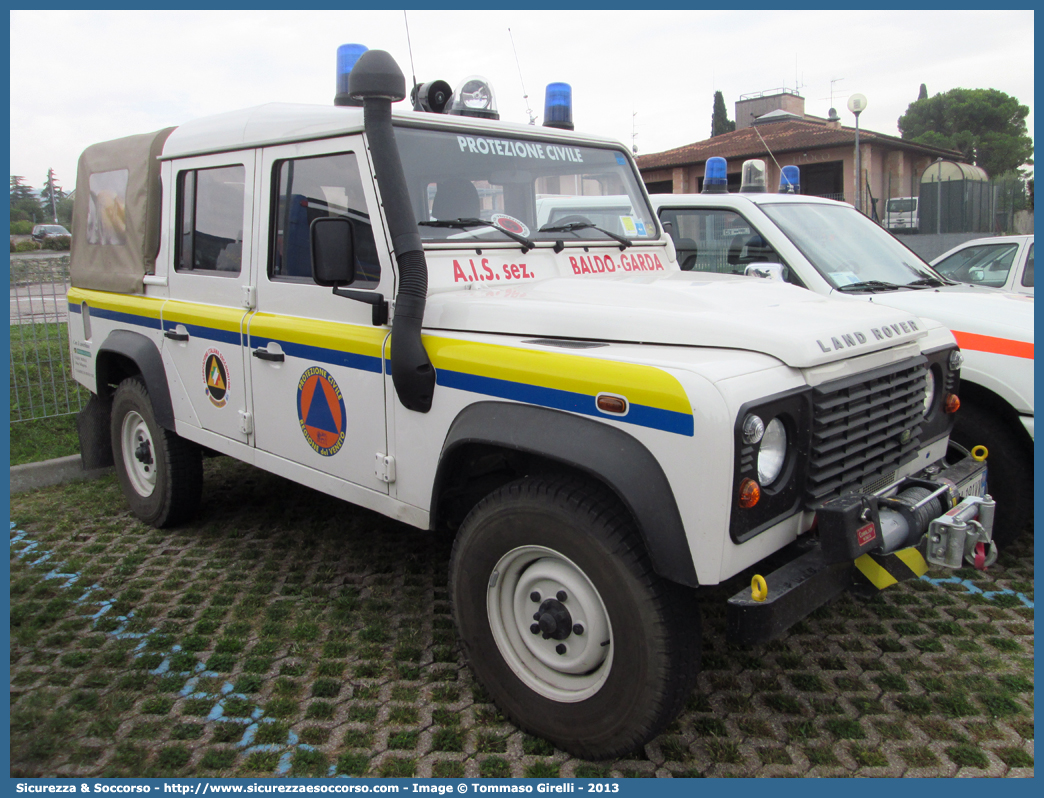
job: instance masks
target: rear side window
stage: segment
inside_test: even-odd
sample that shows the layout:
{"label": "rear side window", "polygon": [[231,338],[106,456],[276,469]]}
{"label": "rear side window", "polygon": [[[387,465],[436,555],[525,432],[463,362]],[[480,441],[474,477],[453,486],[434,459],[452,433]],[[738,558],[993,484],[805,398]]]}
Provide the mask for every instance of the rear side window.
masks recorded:
{"label": "rear side window", "polygon": [[272,279],[311,283],[310,226],[316,219],[336,216],[347,217],[352,224],[355,261],[355,279],[352,285],[357,288],[375,288],[380,282],[380,265],[366,204],[356,158],[353,152],[285,160],[275,163],[277,196],[273,204],[274,218],[270,226],[273,233],[270,249],[269,275]]}
{"label": "rear side window", "polygon": [[242,164],[224,167],[183,171],[178,174],[177,191],[178,213],[175,263],[177,272],[196,271],[231,276],[239,275],[241,269],[245,196],[245,168]]}

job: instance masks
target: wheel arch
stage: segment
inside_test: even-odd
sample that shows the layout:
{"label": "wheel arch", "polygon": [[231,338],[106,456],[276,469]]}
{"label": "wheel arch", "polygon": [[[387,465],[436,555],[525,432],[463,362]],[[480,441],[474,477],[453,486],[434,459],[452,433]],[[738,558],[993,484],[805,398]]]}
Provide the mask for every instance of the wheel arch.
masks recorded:
{"label": "wheel arch", "polygon": [[[557,410],[502,402],[477,402],[462,410],[451,424],[441,452],[433,488],[430,517],[432,529],[448,517],[451,493],[465,494],[466,510],[502,483],[534,470],[564,469],[585,475],[605,485],[623,504],[634,519],[656,573],[668,580],[692,587],[699,585],[686,534],[671,485],[658,461],[642,443],[625,432],[614,427]],[[481,459],[503,455],[510,464],[505,470],[486,474],[474,467]]]}
{"label": "wheel arch", "polygon": [[140,375],[148,391],[157,423],[169,431],[175,431],[175,421],[168,383],[160,352],[155,343],[149,338],[139,333],[123,330],[115,330],[110,333],[99,348],[96,363],[96,392],[100,397],[111,398],[114,386],[131,376]]}
{"label": "wheel arch", "polygon": [[1007,401],[997,393],[980,384],[961,379],[959,393],[962,402],[989,411],[1002,419],[1020,441],[1032,452],[1033,446],[1033,440],[1022,423],[1018,411]]}

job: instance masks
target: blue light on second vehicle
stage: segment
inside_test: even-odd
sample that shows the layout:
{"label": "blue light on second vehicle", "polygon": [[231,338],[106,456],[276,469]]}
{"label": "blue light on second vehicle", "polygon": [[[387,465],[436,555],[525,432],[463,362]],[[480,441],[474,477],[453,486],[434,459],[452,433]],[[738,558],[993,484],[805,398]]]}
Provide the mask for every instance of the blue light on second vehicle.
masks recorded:
{"label": "blue light on second vehicle", "polygon": [[800,170],[798,166],[794,165],[782,166],[778,193],[787,193],[800,194]]}
{"label": "blue light on second vehicle", "polygon": [[702,192],[710,194],[717,193],[727,193],[727,163],[724,158],[715,156],[708,159],[705,168],[705,174]]}

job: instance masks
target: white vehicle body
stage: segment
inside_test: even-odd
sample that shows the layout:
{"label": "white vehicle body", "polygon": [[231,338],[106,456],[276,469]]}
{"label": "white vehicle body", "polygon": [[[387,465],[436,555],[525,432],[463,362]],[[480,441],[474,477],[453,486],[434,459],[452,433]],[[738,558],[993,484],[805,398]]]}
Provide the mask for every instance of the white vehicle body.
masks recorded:
{"label": "white vehicle body", "polygon": [[887,200],[885,207],[885,216],[884,221],[886,229],[893,233],[918,232],[919,228],[919,197],[898,197]]}
{"label": "white vehicle body", "polygon": [[[952,330],[965,356],[961,374],[961,398],[965,416],[971,406],[1000,420],[1014,439],[992,448],[991,462],[999,465],[1002,459],[1017,458],[1020,470],[1032,472],[1032,452],[1034,404],[1034,299],[979,286],[932,279],[933,272],[914,253],[886,235],[879,242],[882,261],[885,253],[908,264],[908,278],[921,277],[933,285],[897,286],[869,285],[862,289],[855,283],[885,277],[874,254],[865,254],[839,237],[832,241],[814,241],[817,209],[833,213],[852,206],[814,197],[766,193],[740,193],[734,194],[652,195],[661,220],[698,212],[705,215],[714,209],[738,214],[762,240],[755,249],[742,242],[742,250],[725,257],[721,269],[741,274],[749,262],[780,262],[788,269],[788,279],[820,295],[902,309],[928,319],[937,320]],[[790,236],[772,216],[787,207],[789,216],[805,215],[810,221]],[[816,267],[807,253],[835,252],[838,262],[849,261],[851,268],[841,267],[836,271]],[[719,267],[699,255],[690,265],[696,270]],[[689,245],[675,229],[676,243],[679,252]],[[864,218],[868,237],[881,230]],[[1021,240],[1016,244],[1021,255],[1027,245]],[[998,478],[997,490],[1004,490]]]}
{"label": "white vehicle body", "polygon": [[948,278],[962,282],[992,287],[1019,294],[1034,296],[1034,235],[1017,235],[1012,236],[985,237],[964,242],[931,261],[932,267]]}
{"label": "white vehicle body", "polygon": [[[157,250],[141,235],[143,257],[114,289],[115,244],[75,234],[69,324],[75,377],[94,393],[82,426],[104,425],[125,494],[138,516],[159,526],[199,499],[199,446],[223,453],[425,530],[460,525],[449,580],[459,631],[479,676],[513,718],[571,750],[595,757],[633,750],[681,706],[644,692],[692,683],[698,658],[698,621],[691,587],[717,584],[794,542],[852,491],[865,507],[902,488],[904,477],[941,464],[952,423],[928,374],[950,386],[958,377],[953,335],[905,309],[828,300],[793,286],[682,272],[649,203],[630,155],[620,144],[596,137],[464,117],[391,112],[388,96],[400,96],[386,52],[370,51],[381,68],[360,78],[382,86],[358,108],[270,105],[201,119],[137,142],[160,156],[157,183],[122,174],[119,142],[93,146],[81,158],[78,183],[109,181],[110,203],[128,223],[111,235],[131,239],[138,221],[133,186],[159,208]],[[549,194],[577,207],[571,185],[601,195],[596,208],[628,198],[611,220],[634,239],[591,227],[545,230]],[[845,526],[829,573],[853,574],[882,543],[884,528],[865,513]],[[927,568],[914,546],[925,531],[912,528],[902,551]],[[981,490],[981,473],[961,488],[962,497]],[[943,485],[939,517],[958,489]],[[77,207],[77,230],[87,230],[87,204]],[[106,451],[84,444],[85,460]],[[664,633],[680,645],[656,643]]]}

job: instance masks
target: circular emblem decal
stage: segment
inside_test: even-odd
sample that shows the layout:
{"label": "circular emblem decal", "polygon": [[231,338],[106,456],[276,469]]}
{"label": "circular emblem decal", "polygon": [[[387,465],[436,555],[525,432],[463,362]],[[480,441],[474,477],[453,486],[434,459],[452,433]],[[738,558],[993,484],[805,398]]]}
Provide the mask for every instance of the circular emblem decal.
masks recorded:
{"label": "circular emblem decal", "polygon": [[346,436],[346,412],[342,394],[333,377],[325,370],[319,367],[310,367],[303,374],[298,383],[297,408],[301,429],[309,445],[321,456],[329,457],[337,453],[343,444]]}
{"label": "circular emblem decal", "polygon": [[228,376],[229,372],[227,364],[220,351],[215,348],[210,348],[204,353],[203,374],[206,394],[213,405],[220,408],[226,406],[228,399]]}
{"label": "circular emblem decal", "polygon": [[500,228],[514,233],[528,237],[530,234],[530,230],[523,222],[509,215],[498,213],[494,213],[491,217],[491,223]]}

